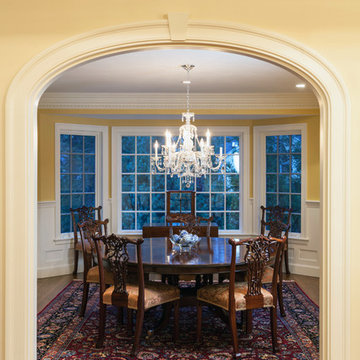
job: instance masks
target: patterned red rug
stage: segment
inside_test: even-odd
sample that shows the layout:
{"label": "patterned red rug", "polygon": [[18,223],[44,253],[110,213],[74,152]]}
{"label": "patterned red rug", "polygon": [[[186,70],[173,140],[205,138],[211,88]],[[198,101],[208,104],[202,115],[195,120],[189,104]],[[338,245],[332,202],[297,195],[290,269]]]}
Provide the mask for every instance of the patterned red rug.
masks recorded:
{"label": "patterned red rug", "polygon": [[[72,281],[38,316],[38,345],[37,349],[38,359],[46,360],[61,359],[101,359],[126,360],[133,359],[129,354],[132,346],[133,338],[127,336],[126,327],[117,325],[116,309],[108,306],[105,345],[104,349],[96,349],[94,345],[97,337],[98,321],[98,290],[96,285],[91,286],[87,311],[84,319],[78,316],[79,308],[81,304],[81,295],[82,283],[78,281]],[[278,338],[279,350],[277,354],[273,354],[271,348],[270,318],[268,310],[262,309],[254,311],[253,331],[250,337],[241,339],[241,332],[239,343],[243,359],[297,359],[306,360],[319,359],[319,307],[313,303],[294,281],[287,281],[284,285],[284,303],[287,316],[283,319],[278,313]],[[180,340],[176,345],[172,341],[172,327],[171,319],[169,326],[147,341],[142,339],[137,359],[158,359],[186,360],[205,359],[218,360],[231,359],[231,337],[227,325],[204,307],[203,312],[203,343],[199,345],[195,343],[196,321],[196,311],[195,307],[180,308]],[[159,318],[161,312],[156,309],[152,309],[145,313],[145,328],[152,328]]]}

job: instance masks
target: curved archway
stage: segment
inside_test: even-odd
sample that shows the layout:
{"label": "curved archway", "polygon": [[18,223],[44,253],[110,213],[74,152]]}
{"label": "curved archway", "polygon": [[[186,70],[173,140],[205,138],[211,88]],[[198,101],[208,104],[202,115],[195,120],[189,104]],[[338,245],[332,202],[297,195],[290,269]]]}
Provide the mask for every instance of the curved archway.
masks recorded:
{"label": "curved archway", "polygon": [[[180,43],[171,40],[167,20],[109,28],[76,37],[55,45],[32,60],[19,72],[9,88],[6,105],[6,239],[14,240],[6,242],[5,341],[5,358],[35,359],[36,327],[35,312],[37,220],[36,215],[37,191],[37,105],[42,92],[65,70],[83,62],[105,55],[138,49],[169,46]],[[189,22],[187,30],[187,38],[182,44],[187,46],[210,47],[259,57],[290,69],[309,81],[314,88],[320,105],[321,119],[321,177],[322,181],[321,198],[323,219],[322,238],[321,335],[321,358],[347,359],[346,350],[349,332],[349,285],[344,281],[349,264],[346,260],[349,247],[348,225],[349,201],[347,178],[349,147],[349,106],[345,90],[339,78],[325,61],[292,41],[267,33],[248,28],[219,23]],[[24,220],[19,226],[19,218]]]}

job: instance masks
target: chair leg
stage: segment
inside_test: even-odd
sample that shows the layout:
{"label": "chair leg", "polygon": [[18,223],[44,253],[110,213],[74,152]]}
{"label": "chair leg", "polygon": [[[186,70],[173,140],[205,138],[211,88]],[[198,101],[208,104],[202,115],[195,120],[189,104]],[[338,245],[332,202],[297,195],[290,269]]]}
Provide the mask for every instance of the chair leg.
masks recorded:
{"label": "chair leg", "polygon": [[246,334],[250,334],[252,331],[252,310],[246,310]]}
{"label": "chair leg", "polygon": [[178,300],[174,302],[174,341],[175,343],[178,339],[179,335],[179,300]]}
{"label": "chair leg", "polygon": [[199,343],[201,340],[201,336],[202,318],[202,306],[199,300],[196,301],[197,309],[197,326],[196,341]]}
{"label": "chair leg", "polygon": [[237,321],[236,323],[236,312],[234,311],[229,311],[229,323],[232,337],[233,349],[233,354],[234,358],[236,358],[239,351],[238,344]]}
{"label": "chair leg", "polygon": [[106,305],[102,303],[101,302],[99,311],[100,315],[99,328],[99,332],[98,339],[96,344],[96,348],[100,348],[103,347],[105,330],[106,314]]}
{"label": "chair leg", "polygon": [[131,335],[132,337],[133,331],[133,310],[128,308],[127,309],[127,330],[129,338]]}
{"label": "chair leg", "polygon": [[219,284],[223,283],[223,282],[225,278],[224,274],[220,273],[218,275],[218,282]]}
{"label": "chair leg", "polygon": [[73,274],[74,276],[77,275],[78,265],[79,254],[79,250],[74,249],[74,267]]}
{"label": "chair leg", "polygon": [[213,283],[213,274],[209,274],[209,284],[212,285]]}
{"label": "chair leg", "polygon": [[137,353],[139,348],[140,338],[143,326],[144,314],[144,309],[139,309],[137,310],[136,323],[135,338],[133,347],[131,353],[132,356],[136,356]]}
{"label": "chair leg", "polygon": [[195,280],[196,278],[196,283],[195,288],[198,289],[201,287],[201,275],[196,275]]}
{"label": "chair leg", "polygon": [[290,274],[289,265],[288,252],[287,248],[285,251],[284,249],[285,264],[286,274]]}
{"label": "chair leg", "polygon": [[283,294],[282,281],[280,281],[277,285],[277,291],[279,307],[281,316],[284,317],[286,317],[286,315],[284,307],[283,298]]}
{"label": "chair leg", "polygon": [[203,276],[202,274],[203,282],[202,280],[202,285],[212,285],[213,283],[213,274],[204,274]]}
{"label": "chair leg", "polygon": [[123,322],[124,318],[123,320],[124,314],[124,310],[123,312],[124,308],[122,307],[118,307],[118,323],[119,325],[123,325],[124,321]]}
{"label": "chair leg", "polygon": [[86,309],[87,302],[88,298],[89,288],[89,283],[85,281],[84,280],[83,290],[82,303],[80,313],[79,315],[83,317],[85,313]]}
{"label": "chair leg", "polygon": [[272,343],[272,347],[274,354],[277,350],[277,321],[276,308],[272,307],[271,306],[270,311],[271,327]]}

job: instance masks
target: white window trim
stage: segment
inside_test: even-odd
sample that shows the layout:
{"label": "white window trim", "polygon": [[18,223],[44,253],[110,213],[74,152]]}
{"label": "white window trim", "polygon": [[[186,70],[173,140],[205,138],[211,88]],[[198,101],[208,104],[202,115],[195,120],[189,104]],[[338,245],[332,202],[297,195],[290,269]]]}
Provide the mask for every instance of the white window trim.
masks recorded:
{"label": "white window trim", "polygon": [[266,204],[266,150],[265,146],[266,136],[301,134],[301,144],[302,148],[301,159],[301,233],[289,233],[289,238],[298,239],[307,239],[307,233],[305,217],[307,185],[306,182],[307,178],[306,174],[307,154],[307,124],[303,123],[297,124],[273,125],[254,126],[253,131],[253,154],[254,152],[253,162],[254,206],[253,213],[254,227],[255,233],[259,233],[260,229],[260,206]]}
{"label": "white window trim", "polygon": [[60,134],[79,135],[85,135],[96,136],[96,177],[95,204],[103,206],[103,218],[109,217],[108,210],[105,205],[108,194],[108,146],[108,127],[106,126],[85,125],[61,123],[55,123],[55,193],[56,205],[55,236],[56,240],[69,239],[73,239],[73,232],[67,233],[61,233],[60,194]]}
{"label": "white window trim", "polygon": [[[121,160],[120,156],[121,152],[121,136],[125,135],[128,136],[146,135],[153,136],[162,136],[165,132],[165,128],[156,126],[152,127],[123,127],[112,127],[112,205],[112,221],[113,231],[122,234],[132,234],[137,235],[142,234],[141,230],[120,231],[121,217],[120,205],[121,203]],[[218,232],[221,235],[235,234],[233,235],[249,234],[251,230],[251,211],[249,205],[249,162],[249,151],[245,151],[250,148],[249,137],[249,127],[245,126],[221,126],[211,127],[212,132],[212,136],[232,135],[241,137],[240,163],[244,164],[240,171],[241,181],[240,190],[241,197],[240,206],[240,231],[234,231],[224,230]],[[197,127],[199,135],[204,136],[208,127]],[[180,128],[176,126],[167,127],[173,134],[177,134]]]}

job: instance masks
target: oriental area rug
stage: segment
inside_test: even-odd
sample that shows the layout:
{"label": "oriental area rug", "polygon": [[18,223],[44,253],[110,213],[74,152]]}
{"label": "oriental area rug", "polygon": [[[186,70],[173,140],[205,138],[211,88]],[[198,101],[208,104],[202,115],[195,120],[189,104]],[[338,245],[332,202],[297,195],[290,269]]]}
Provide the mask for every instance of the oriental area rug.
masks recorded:
{"label": "oriental area rug", "polygon": [[[37,355],[38,360],[79,359],[97,360],[101,359],[126,360],[135,359],[129,355],[134,339],[128,336],[125,325],[119,325],[117,318],[117,309],[108,305],[107,309],[106,335],[103,349],[96,349],[95,344],[97,338],[99,317],[98,310],[98,285],[91,285],[86,313],[83,318],[78,315],[81,304],[82,288],[82,281],[73,281],[49,304],[38,314]],[[286,317],[282,318],[278,311],[278,350],[276,354],[272,353],[269,309],[263,309],[255,310],[253,314],[253,332],[249,335],[239,333],[239,347],[241,354],[241,359],[272,359],[295,359],[308,360],[319,359],[319,309],[293,281],[285,281],[284,286],[284,301]],[[186,307],[180,308],[180,319],[179,323],[180,331],[179,340],[175,345],[172,340],[172,317],[168,326],[158,332],[148,339],[144,335],[147,329],[152,329],[161,316],[160,308],[153,308],[145,313],[143,336],[141,342],[137,359],[178,360],[200,360],[204,359],[219,360],[232,359],[231,353],[232,349],[230,332],[228,326],[204,305],[203,310],[202,344],[195,343],[196,333],[196,307]]]}

